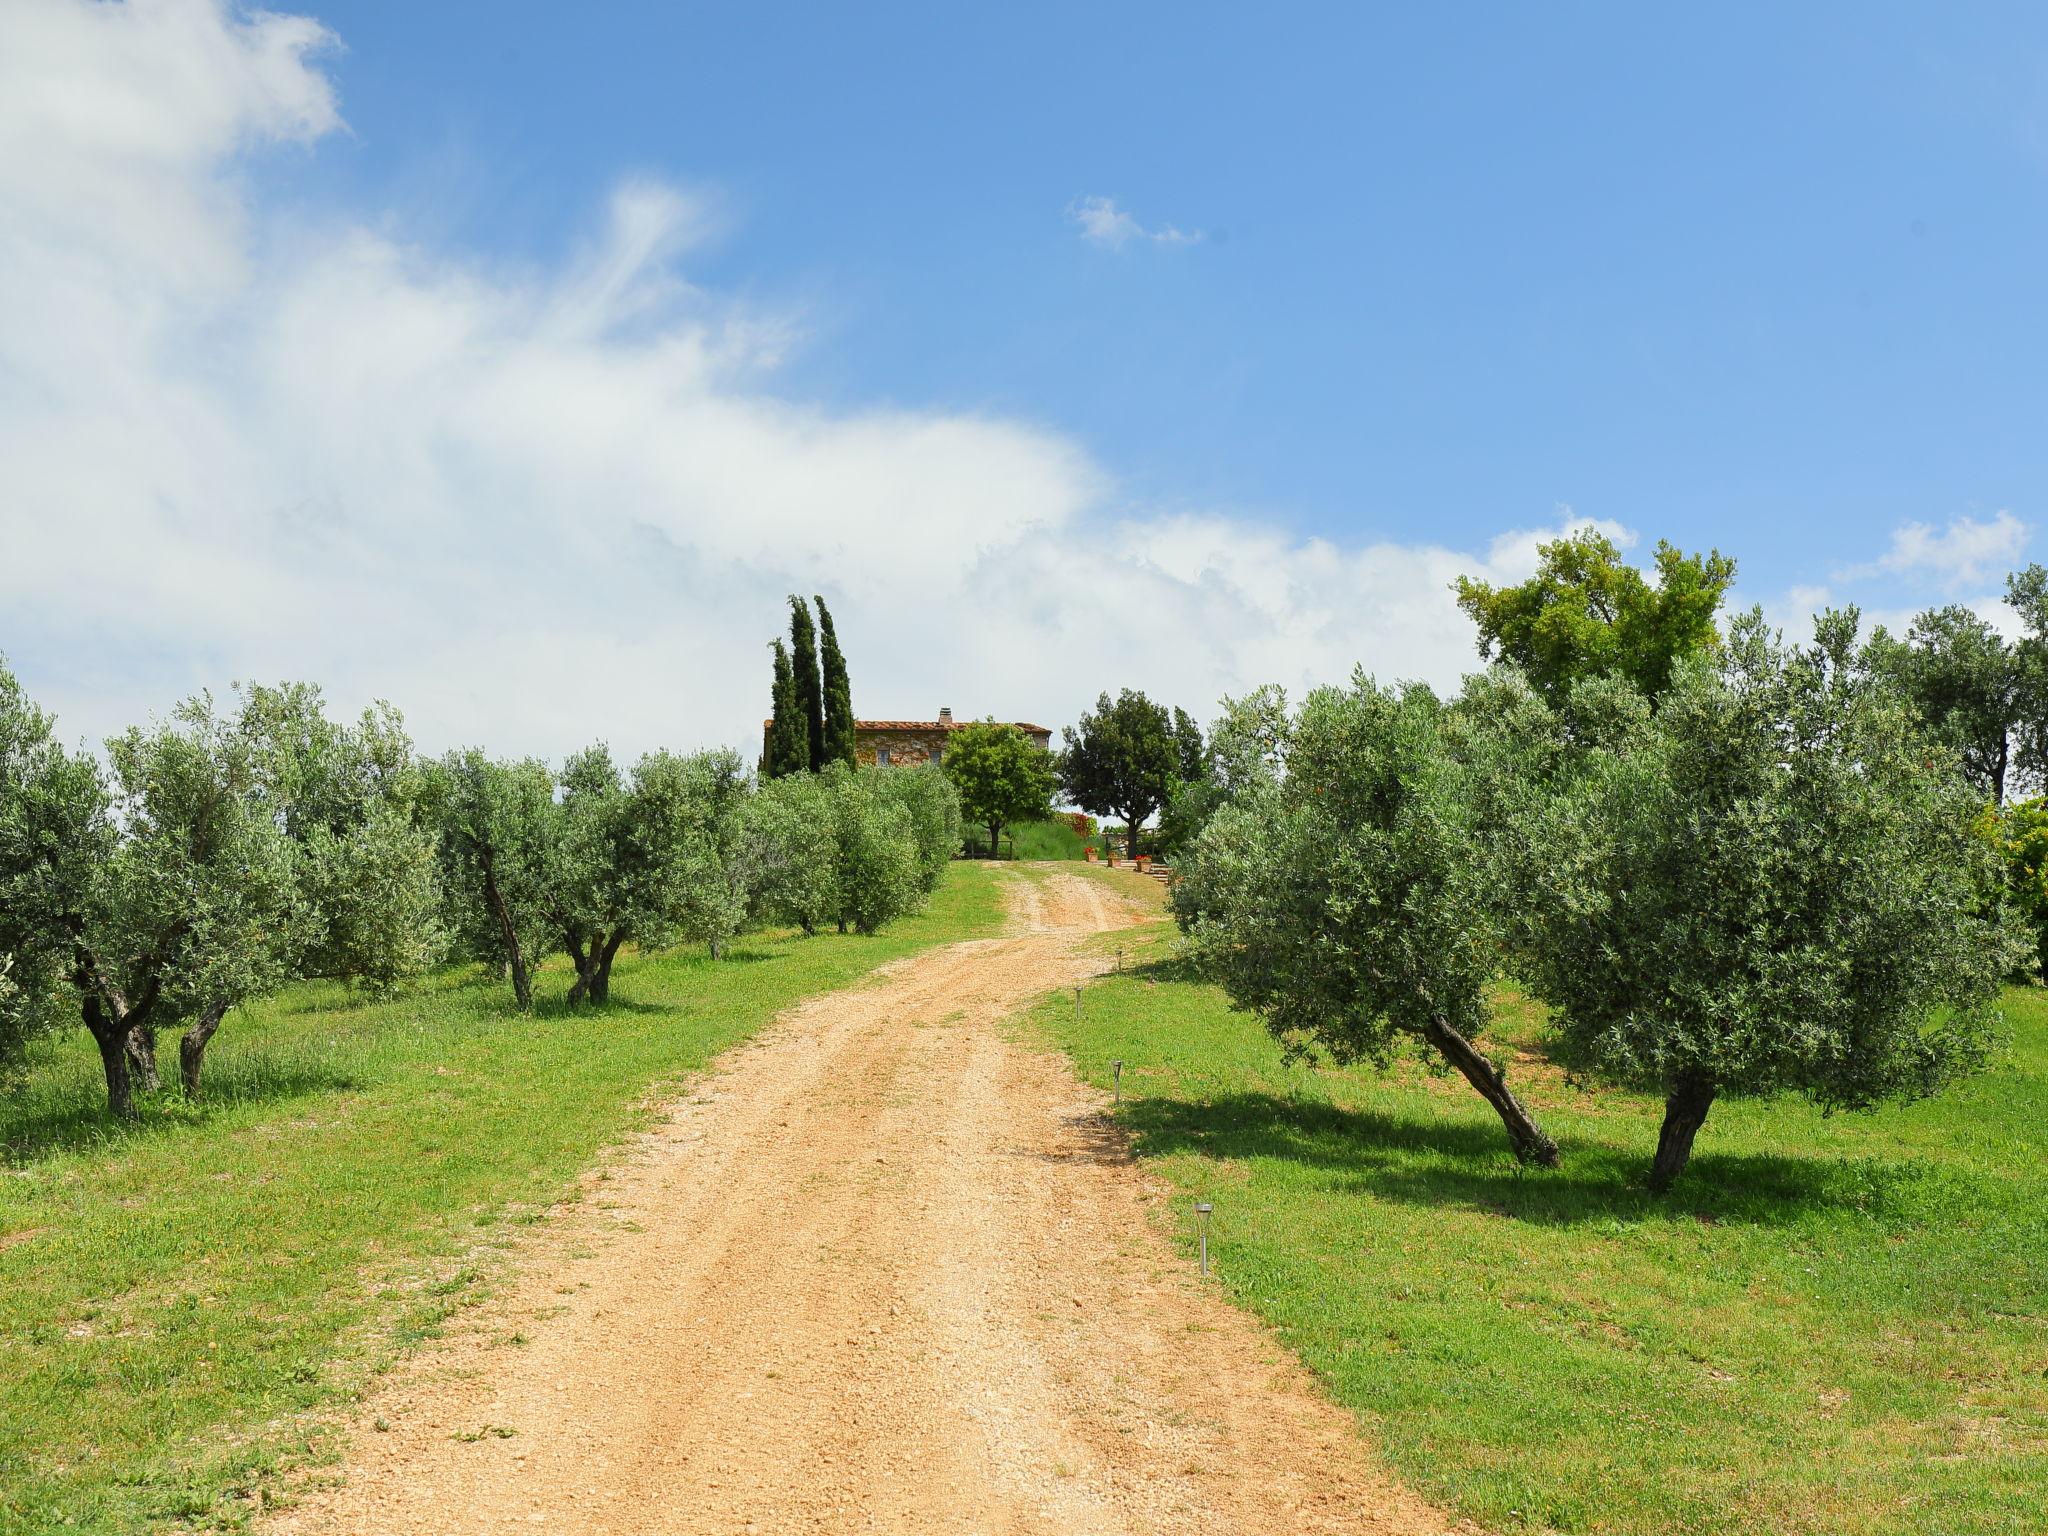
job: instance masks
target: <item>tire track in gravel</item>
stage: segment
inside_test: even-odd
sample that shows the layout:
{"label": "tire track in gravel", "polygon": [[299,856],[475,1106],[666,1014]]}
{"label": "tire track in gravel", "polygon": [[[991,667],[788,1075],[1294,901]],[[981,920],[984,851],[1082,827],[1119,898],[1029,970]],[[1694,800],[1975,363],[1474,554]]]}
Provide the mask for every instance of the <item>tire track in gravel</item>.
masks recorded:
{"label": "tire track in gravel", "polygon": [[1019,1045],[996,1026],[1033,998],[1104,969],[1084,939],[1149,915],[1090,878],[1051,872],[1015,883],[1008,936],[947,946],[882,969],[871,982],[805,1003],[729,1054],[604,1178],[602,1209],[576,1211],[539,1242],[506,1294],[459,1334],[396,1374],[366,1404],[343,1479],[272,1521],[271,1529],[309,1536],[405,1536],[542,1530],[616,1536],[835,1531],[980,1533],[1443,1532],[1451,1527],[1372,1465],[1350,1419],[1323,1399],[1267,1333],[1197,1280],[1151,1225],[1160,1192],[1129,1162],[1096,1094],[1057,1056]]}

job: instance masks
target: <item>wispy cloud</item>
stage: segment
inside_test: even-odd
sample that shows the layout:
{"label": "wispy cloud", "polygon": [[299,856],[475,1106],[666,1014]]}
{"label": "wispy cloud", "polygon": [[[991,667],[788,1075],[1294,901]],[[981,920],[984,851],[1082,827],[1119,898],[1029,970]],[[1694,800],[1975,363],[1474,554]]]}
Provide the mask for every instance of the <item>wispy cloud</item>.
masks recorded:
{"label": "wispy cloud", "polygon": [[[559,264],[511,269],[420,238],[395,215],[321,203],[302,185],[266,195],[343,125],[321,58],[333,40],[318,25],[203,0],[0,0],[0,465],[0,648],[69,740],[99,736],[233,678],[312,677],[348,711],[382,695],[405,707],[423,744],[557,755],[603,736],[619,751],[756,740],[769,677],[764,649],[790,591],[826,593],[854,665],[857,708],[879,717],[928,713],[944,700],[974,714],[1067,721],[1104,687],[1134,686],[1203,714],[1222,693],[1343,679],[1354,667],[1451,686],[1478,658],[1449,586],[1459,573],[1510,582],[1528,574],[1545,528],[1471,547],[1306,540],[1253,515],[1161,516],[1133,505],[1077,439],[1018,420],[938,408],[823,408],[777,386],[777,362],[802,334],[794,321],[689,282],[686,267],[715,224],[701,198],[645,180],[620,187],[603,222]],[[1184,244],[1194,237],[1132,225],[1120,238]],[[246,159],[280,146],[269,178],[243,176]],[[1080,581],[1072,550],[1101,551]]]}
{"label": "wispy cloud", "polygon": [[1881,575],[1931,575],[1949,587],[1973,586],[2016,565],[2032,530],[2009,510],[2002,509],[1989,519],[1981,520],[1965,515],[1953,518],[1940,530],[1927,523],[1911,522],[1894,529],[1888,550],[1877,560],[1837,572],[1837,581],[1858,581]]}
{"label": "wispy cloud", "polygon": [[1200,243],[1205,237],[1202,231],[1184,231],[1170,224],[1148,228],[1107,196],[1083,196],[1069,204],[1067,213],[1086,241],[1110,249],[1120,249],[1133,241],[1173,246]]}

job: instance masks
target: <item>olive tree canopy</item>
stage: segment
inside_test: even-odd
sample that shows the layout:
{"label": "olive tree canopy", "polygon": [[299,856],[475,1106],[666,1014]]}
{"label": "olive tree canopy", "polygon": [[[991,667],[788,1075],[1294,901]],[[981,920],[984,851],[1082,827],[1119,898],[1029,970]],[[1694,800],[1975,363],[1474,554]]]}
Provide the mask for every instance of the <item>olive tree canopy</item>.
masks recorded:
{"label": "olive tree canopy", "polygon": [[[1290,1051],[1386,1066],[1404,1041],[1425,1049],[1459,1071],[1499,1114],[1519,1160],[1554,1165],[1558,1149],[1509,1089],[1503,1070],[1474,1043],[1486,1024],[1486,992],[1501,951],[1495,891],[1478,857],[1463,766],[1447,748],[1444,707],[1426,687],[1382,688],[1360,673],[1348,689],[1324,688],[1309,695],[1283,738],[1269,709],[1234,798],[1216,812],[1180,862],[1170,901],[1199,964],[1241,1008],[1257,1013]],[[1285,759],[1285,774],[1261,766]]]}
{"label": "olive tree canopy", "polygon": [[1528,830],[1544,874],[1522,893],[1532,904],[1521,964],[1574,1055],[1600,1074],[1665,1094],[1667,1111],[1650,1180],[1665,1189],[1683,1170],[1696,1134],[1717,1096],[1799,1092],[1831,1110],[1930,1093],[1981,1062],[1997,1020],[1992,1004],[2024,941],[1998,899],[1997,850],[1972,826],[1982,804],[1950,748],[1917,730],[1911,708],[1873,674],[1855,644],[1855,614],[1823,615],[1814,646],[1786,647],[1753,611],[1734,624],[1723,666],[1701,658],[1681,666],[1654,713],[1592,749]]}

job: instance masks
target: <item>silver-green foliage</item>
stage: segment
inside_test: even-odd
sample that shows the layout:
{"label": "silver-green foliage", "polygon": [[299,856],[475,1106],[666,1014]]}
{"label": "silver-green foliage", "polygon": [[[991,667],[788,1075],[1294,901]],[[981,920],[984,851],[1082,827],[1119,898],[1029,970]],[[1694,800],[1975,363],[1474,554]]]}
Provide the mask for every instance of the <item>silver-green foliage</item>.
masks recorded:
{"label": "silver-green foliage", "polygon": [[1485,990],[1500,953],[1500,917],[1484,864],[1473,856],[1475,833],[1463,767],[1446,746],[1444,706],[1424,687],[1381,688],[1360,674],[1349,689],[1322,688],[1309,695],[1292,725],[1268,725],[1267,771],[1247,772],[1234,798],[1214,815],[1179,863],[1171,904],[1200,968],[1222,985],[1236,1005],[1258,1014],[1291,1052],[1385,1065],[1404,1042],[1418,1043],[1460,1070],[1500,1113],[1519,1157],[1554,1162],[1557,1152],[1505,1085],[1503,1074],[1471,1043],[1486,1022]]}
{"label": "silver-green foliage", "polygon": [[746,812],[751,788],[743,761],[729,750],[713,750],[677,757],[662,755],[647,761],[638,778],[638,792],[645,798],[657,793],[674,798],[674,814],[682,825],[674,853],[679,884],[676,924],[681,935],[706,945],[715,959],[723,956],[725,944],[742,930],[754,911],[765,868],[765,851],[751,833]]}
{"label": "silver-green foliage", "polygon": [[758,861],[758,913],[771,921],[793,924],[809,935],[840,916],[834,781],[826,776],[798,771],[763,780],[746,807],[747,831]]}
{"label": "silver-green foliage", "polygon": [[443,900],[442,924],[453,957],[483,963],[509,976],[520,1009],[532,1007],[531,970],[559,945],[561,935],[551,913],[549,878],[560,828],[552,772],[539,760],[502,761],[473,748],[422,766],[420,796],[423,817],[435,829]]}
{"label": "silver-green foliage", "polygon": [[67,884],[83,881],[112,833],[104,818],[105,794],[91,761],[69,754],[54,740],[52,719],[30,701],[4,663],[0,661],[0,963],[7,981],[0,999],[0,1069],[32,1035],[56,1026],[64,1016],[63,987],[70,957],[59,915],[70,902]]}
{"label": "silver-green foliage", "polygon": [[1585,748],[1525,830],[1538,878],[1526,882],[1522,967],[1577,1060],[1610,1077],[1665,1092],[1669,1114],[1651,1183],[1660,1188],[1676,1176],[1715,1095],[1799,1092],[1833,1110],[1930,1093],[1981,1063],[1998,1021],[1993,1001],[2023,942],[2000,900],[1997,850],[1972,828],[1981,804],[1950,750],[1917,731],[1907,705],[1873,678],[1855,646],[1855,615],[1825,615],[1816,645],[1785,647],[1754,612],[1733,625],[1724,664],[1682,663],[1658,704]]}
{"label": "silver-green foliage", "polygon": [[922,907],[926,894],[915,821],[903,802],[882,781],[894,770],[866,769],[851,772],[836,764],[825,775],[833,793],[835,853],[834,862],[840,923],[866,935],[874,933],[887,923]]}
{"label": "silver-green foliage", "polygon": [[[949,752],[947,770],[931,766],[861,770],[869,776],[875,789],[905,810],[914,842],[918,884],[926,896],[936,889],[950,861],[962,850],[963,812],[961,797],[949,775],[951,757]],[[1040,751],[1039,756],[1047,759],[1050,777],[1049,755]]]}
{"label": "silver-green foliage", "polygon": [[301,964],[306,973],[361,982],[385,992],[439,960],[446,951],[435,829],[423,806],[421,772],[398,710],[381,701],[350,724],[329,720],[320,688],[308,683],[240,687],[231,730],[247,753],[255,779],[254,795],[297,847],[310,924]]}

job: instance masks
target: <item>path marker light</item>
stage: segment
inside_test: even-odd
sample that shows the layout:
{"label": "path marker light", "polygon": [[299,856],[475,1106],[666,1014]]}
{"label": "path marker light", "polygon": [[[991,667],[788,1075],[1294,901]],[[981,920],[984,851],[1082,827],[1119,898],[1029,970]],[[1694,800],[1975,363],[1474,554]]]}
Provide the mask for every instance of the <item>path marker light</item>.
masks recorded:
{"label": "path marker light", "polygon": [[1200,1202],[1194,1207],[1198,1220],[1198,1227],[1200,1254],[1200,1272],[1206,1277],[1209,1273],[1209,1253],[1208,1234],[1209,1218],[1213,1208],[1210,1202]]}
{"label": "path marker light", "polygon": [[1112,1061],[1115,1095],[1115,1102],[1120,1106],[1121,1098],[1121,1075],[1125,1064],[1121,1058]]}

